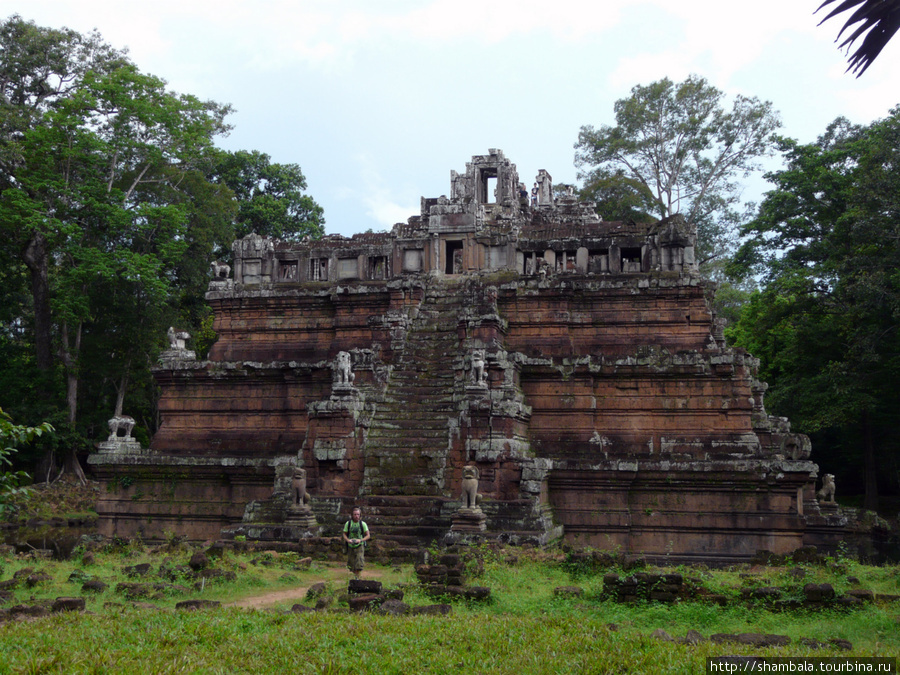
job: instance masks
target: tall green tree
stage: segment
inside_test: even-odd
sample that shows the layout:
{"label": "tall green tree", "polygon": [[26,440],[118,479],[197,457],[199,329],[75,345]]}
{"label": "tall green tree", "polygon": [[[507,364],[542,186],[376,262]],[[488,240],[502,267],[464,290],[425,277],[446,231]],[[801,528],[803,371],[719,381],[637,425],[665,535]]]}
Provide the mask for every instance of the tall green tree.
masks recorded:
{"label": "tall green tree", "polygon": [[[0,283],[0,403],[15,405],[17,419],[51,419],[59,431],[46,446],[51,465],[60,447],[67,467],[80,475],[75,449],[86,446],[85,437],[105,436],[105,420],[123,411],[125,392],[132,392],[127,412],[140,419],[136,432],[153,429],[154,390],[150,369],[163,345],[166,328],[173,324],[192,330],[209,325],[209,309],[204,300],[213,256],[228,251],[234,238],[252,231],[285,239],[322,235],[323,210],[305,191],[307,182],[298,165],[273,163],[263,152],[226,152],[213,146],[216,138],[227,132],[228,106],[169,91],[163,80],[140,71],[124,52],[106,45],[99,35],[40,27],[15,15],[0,24]],[[65,415],[47,411],[43,399],[65,410]],[[50,465],[41,468],[41,476],[57,475]]]}
{"label": "tall green tree", "polygon": [[900,437],[896,424],[900,410],[895,384],[900,378],[900,177],[900,108],[895,108],[887,118],[864,128],[836,119],[816,143],[803,145],[787,138],[779,141],[788,166],[767,176],[776,187],[766,195],[757,217],[743,229],[748,238],[736,255],[731,272],[759,275],[764,286],[745,309],[739,323],[730,330],[733,339],[762,359],[763,374],[770,384],[769,404],[776,413],[789,415],[800,430],[818,435],[840,448],[840,457],[825,450],[826,468],[863,487],[867,509],[878,507],[879,479],[895,488],[896,472],[900,467]]}
{"label": "tall green tree", "polygon": [[649,213],[661,218],[680,213],[689,221],[697,224],[699,262],[704,264],[727,253],[736,225],[741,220],[740,180],[759,168],[758,159],[773,152],[773,133],[780,125],[780,120],[771,103],[738,95],[726,108],[723,93],[701,77],[692,75],[683,82],[675,84],[667,78],[645,85],[636,85],[629,96],[614,103],[615,125],[583,126],[578,137],[575,160],[584,184],[583,193],[604,204],[611,210],[600,215],[613,219]]}
{"label": "tall green tree", "polygon": [[[104,336],[118,335],[124,345],[147,346],[147,336],[160,332],[157,317],[172,297],[172,280],[169,272],[189,250],[188,211],[179,192],[187,175],[208,167],[214,137],[228,130],[223,120],[230,108],[168,91],[163,80],[140,72],[123,54],[102,43],[98,36],[43,29],[14,16],[0,28],[5,76],[0,84],[10,120],[0,140],[0,189],[0,232],[30,271],[36,359],[39,369],[48,370],[57,358],[65,371],[68,424],[76,424],[84,331],[98,313],[97,299],[120,299],[103,330]],[[71,455],[67,458],[76,474],[81,472]],[[41,62],[40,54],[48,54],[53,58]]]}
{"label": "tall green tree", "polygon": [[240,238],[252,232],[265,236],[286,240],[298,240],[305,237],[318,238],[324,234],[324,220],[323,209],[306,193],[307,183],[299,165],[272,163],[269,155],[256,151],[240,151],[232,152],[218,151],[211,179],[231,189],[238,204],[238,210],[235,220],[235,237]]}

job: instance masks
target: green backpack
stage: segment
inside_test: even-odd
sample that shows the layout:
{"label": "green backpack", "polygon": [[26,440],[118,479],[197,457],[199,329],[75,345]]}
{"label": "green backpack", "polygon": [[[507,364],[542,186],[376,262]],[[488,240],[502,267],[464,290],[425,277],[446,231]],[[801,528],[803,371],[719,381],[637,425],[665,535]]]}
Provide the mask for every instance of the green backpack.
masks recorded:
{"label": "green backpack", "polygon": [[[368,531],[368,528],[364,521],[360,520],[359,527],[359,534],[358,538],[362,539]],[[346,533],[348,538],[352,538],[350,529],[353,524],[352,518],[346,522],[342,531]],[[348,542],[344,540],[344,549],[346,553],[350,547]],[[361,542],[361,546],[365,549],[366,541]]]}

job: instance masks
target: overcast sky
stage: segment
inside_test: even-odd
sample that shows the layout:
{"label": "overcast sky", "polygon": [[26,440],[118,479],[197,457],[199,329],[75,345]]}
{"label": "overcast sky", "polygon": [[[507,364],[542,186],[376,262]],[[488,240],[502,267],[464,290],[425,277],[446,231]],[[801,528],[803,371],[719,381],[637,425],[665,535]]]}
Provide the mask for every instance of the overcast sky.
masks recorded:
{"label": "overcast sky", "polygon": [[[419,212],[419,198],[448,194],[451,169],[463,172],[470,157],[498,147],[517,165],[520,179],[530,184],[539,169],[549,170],[555,182],[576,182],[573,145],[581,125],[613,124],[613,104],[634,86],[667,77],[677,82],[696,72],[731,96],[738,93],[772,101],[783,117],[783,134],[812,142],[837,115],[864,124],[885,116],[900,100],[900,36],[895,39],[860,79],[845,73],[847,59],[834,42],[844,18],[838,17],[817,28],[819,0],[756,0],[742,3],[713,0],[514,0],[255,0],[158,0],[154,2],[127,0],[0,0],[0,17],[16,13],[45,27],[68,27],[84,32],[95,28],[115,47],[128,47],[137,66],[168,81],[173,90],[234,105],[234,131],[219,143],[225,148],[263,151],[279,162],[300,164],[308,180],[310,193],[325,208],[326,232],[343,234],[384,229]],[[745,196],[756,199],[765,185],[758,180],[749,184]]]}

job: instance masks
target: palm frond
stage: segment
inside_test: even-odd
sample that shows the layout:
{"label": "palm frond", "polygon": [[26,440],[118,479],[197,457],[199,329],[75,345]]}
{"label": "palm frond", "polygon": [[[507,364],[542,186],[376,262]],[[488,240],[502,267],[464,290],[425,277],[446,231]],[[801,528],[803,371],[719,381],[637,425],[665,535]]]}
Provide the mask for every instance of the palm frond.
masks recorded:
{"label": "palm frond", "polygon": [[[853,43],[865,34],[860,45],[850,57],[847,71],[856,73],[857,77],[861,76],[895,34],[900,28],[900,0],[844,0],[819,22],[819,25],[838,14],[856,8],[839,32],[836,41],[841,39],[845,32],[852,30],[851,34],[840,43],[840,48],[847,47],[848,51]],[[817,11],[840,0],[826,0],[815,10]]]}

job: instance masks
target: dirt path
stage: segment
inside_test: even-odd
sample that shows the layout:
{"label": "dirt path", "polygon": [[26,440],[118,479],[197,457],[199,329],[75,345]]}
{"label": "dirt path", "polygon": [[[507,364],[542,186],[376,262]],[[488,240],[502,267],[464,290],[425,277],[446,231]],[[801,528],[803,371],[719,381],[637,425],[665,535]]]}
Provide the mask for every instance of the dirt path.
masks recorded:
{"label": "dirt path", "polygon": [[[304,600],[310,586],[316,581],[306,585],[244,598],[226,605],[230,607],[248,608],[255,609],[267,607],[277,604]],[[351,578],[348,570],[343,567],[335,567],[327,570],[323,578],[317,581],[349,580]],[[366,570],[363,574],[363,579],[376,579],[383,576],[383,572],[379,570]]]}

